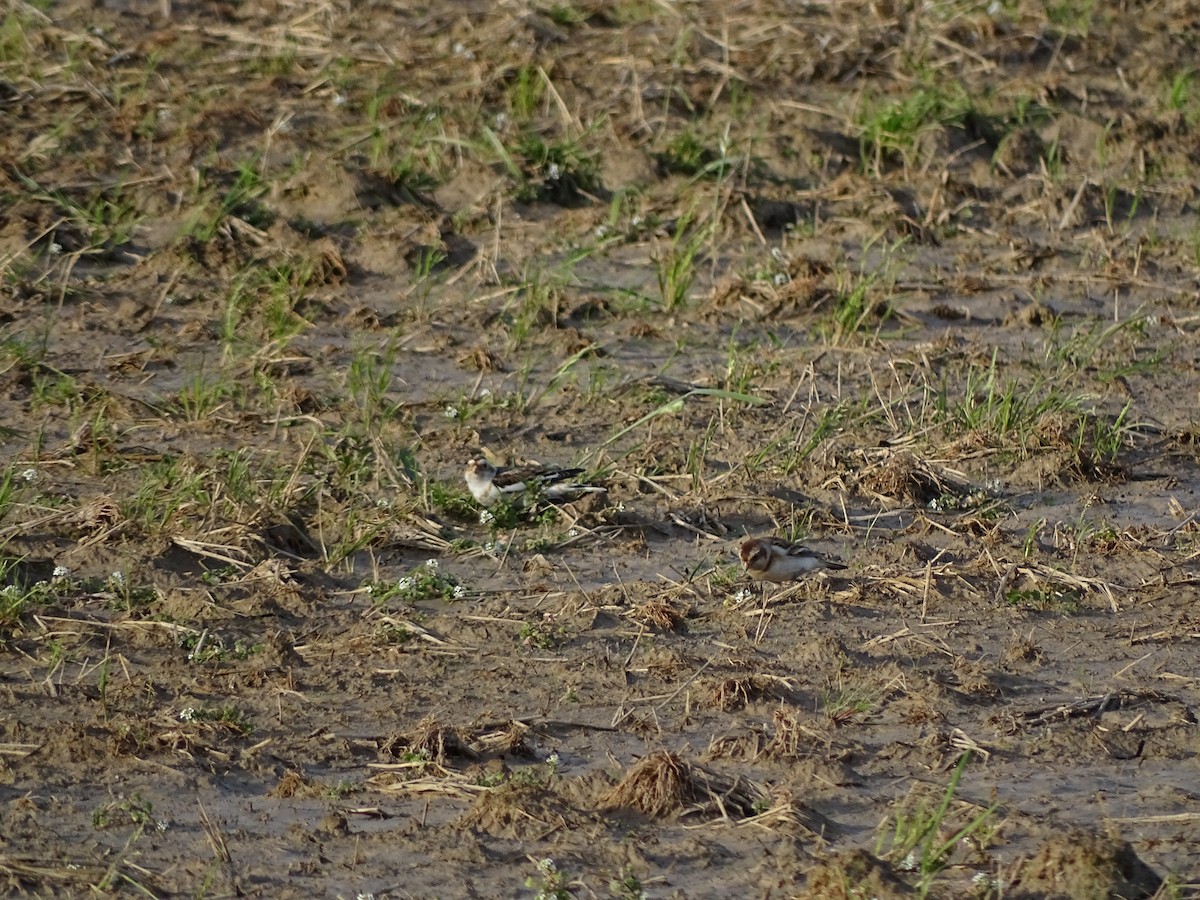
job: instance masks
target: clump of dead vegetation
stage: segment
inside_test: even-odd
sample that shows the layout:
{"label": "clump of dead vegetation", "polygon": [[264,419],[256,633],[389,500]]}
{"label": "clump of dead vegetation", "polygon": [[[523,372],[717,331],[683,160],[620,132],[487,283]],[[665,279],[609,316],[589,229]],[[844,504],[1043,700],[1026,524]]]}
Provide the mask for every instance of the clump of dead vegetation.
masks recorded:
{"label": "clump of dead vegetation", "polygon": [[427,717],[408,732],[391,735],[381,742],[380,751],[381,755],[429,761],[442,768],[451,757],[472,760],[478,758],[478,754],[464,738],[458,728],[442,722],[433,717]]}
{"label": "clump of dead vegetation", "polygon": [[1127,841],[1101,836],[1087,830],[1078,830],[1047,839],[1032,856],[1016,863],[1005,873],[1004,882],[1006,889],[1019,896],[1036,895],[1066,896],[1072,898],[1108,897],[1141,898],[1154,897],[1163,885],[1163,879],[1146,864]]}
{"label": "clump of dead vegetation", "polygon": [[761,786],[740,776],[727,776],[690,762],[670,751],[660,750],[649,754],[634,765],[606,795],[602,802],[607,807],[633,809],[654,818],[666,818],[688,815],[741,818],[754,815],[770,804],[768,792]]}

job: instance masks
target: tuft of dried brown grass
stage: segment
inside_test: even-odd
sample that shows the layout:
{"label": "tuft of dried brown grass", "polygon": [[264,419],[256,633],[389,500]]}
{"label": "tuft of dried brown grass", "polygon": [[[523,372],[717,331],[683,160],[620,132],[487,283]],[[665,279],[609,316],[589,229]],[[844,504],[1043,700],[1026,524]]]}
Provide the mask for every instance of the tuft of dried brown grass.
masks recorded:
{"label": "tuft of dried brown grass", "polygon": [[675,631],[684,621],[691,609],[685,607],[681,607],[668,598],[655,597],[630,609],[626,614],[628,618],[639,624],[663,631]]}
{"label": "tuft of dried brown grass", "polygon": [[475,759],[479,756],[469,745],[457,728],[441,722],[431,716],[424,719],[411,731],[390,736],[381,745],[381,753],[389,755],[399,755],[403,753],[417,754],[439,766],[444,766],[448,757],[452,756],[462,758]]}
{"label": "tuft of dried brown grass", "polygon": [[610,809],[626,808],[636,810],[654,818],[663,818],[694,814],[705,817],[744,818],[757,814],[770,800],[764,787],[739,776],[727,776],[690,762],[667,750],[658,750],[641,759],[603,798],[602,805]]}

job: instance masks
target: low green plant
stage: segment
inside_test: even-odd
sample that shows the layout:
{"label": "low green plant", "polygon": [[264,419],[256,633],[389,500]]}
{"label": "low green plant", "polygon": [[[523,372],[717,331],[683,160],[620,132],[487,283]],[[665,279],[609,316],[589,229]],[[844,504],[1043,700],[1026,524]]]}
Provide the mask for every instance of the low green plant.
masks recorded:
{"label": "low green plant", "polygon": [[837,689],[822,692],[822,704],[826,717],[836,723],[846,722],[858,715],[866,713],[874,708],[879,699],[877,692],[863,687],[843,686]]}
{"label": "low green plant", "polygon": [[525,882],[526,887],[534,890],[534,900],[571,900],[576,896],[571,889],[569,876],[564,871],[560,870],[551,858],[543,858],[535,862],[537,874],[527,878]]}
{"label": "low green plant", "polygon": [[526,65],[518,68],[505,90],[509,116],[514,124],[522,126],[531,125],[542,104],[546,91],[546,81],[539,67],[535,65]]}
{"label": "low green plant", "polygon": [[[208,170],[201,171],[199,195],[195,203],[196,210],[184,231],[186,236],[205,244],[215,237],[230,217],[236,217],[257,228],[266,228],[273,217],[259,201],[271,187],[260,171],[261,159],[255,157],[239,163],[231,174]],[[219,186],[222,181],[228,182],[226,187]]]}
{"label": "low green plant", "polygon": [[342,779],[328,789],[328,796],[332,799],[339,799],[359,793],[364,791],[363,783]]}
{"label": "low green plant", "polygon": [[961,125],[973,108],[972,102],[962,85],[944,80],[928,79],[909,88],[908,93],[898,99],[866,101],[860,110],[857,119],[859,130],[860,160],[863,172],[881,176],[884,161],[896,159],[906,165],[913,164],[921,136],[928,131]]}
{"label": "low green plant", "polygon": [[861,273],[857,275],[841,272],[837,280],[833,304],[833,318],[840,334],[851,334],[857,332],[875,312],[875,305],[871,298],[880,279],[877,273]]}
{"label": "low green plant", "polygon": [[520,644],[526,648],[548,650],[559,646],[566,636],[563,628],[556,623],[552,615],[547,614],[541,620],[523,623],[518,634]]}
{"label": "low green plant", "polygon": [[1044,4],[1045,13],[1048,21],[1053,25],[1067,32],[1080,37],[1087,37],[1094,17],[1096,0],[1053,0]]}
{"label": "low green plant", "polygon": [[1011,588],[1005,591],[1004,597],[1006,604],[1019,608],[1058,613],[1068,615],[1077,613],[1081,610],[1080,595],[1078,591],[1061,587],[1039,585],[1034,587],[1018,588]]}
{"label": "low green plant", "polygon": [[26,188],[33,199],[52,205],[56,212],[83,243],[76,251],[86,254],[101,254],[108,253],[128,243],[141,217],[132,194],[124,185],[118,184],[110,188],[64,189],[44,187],[20,171],[13,168],[12,173]]}
{"label": "low green plant", "polygon": [[186,707],[180,712],[179,717],[182,722],[189,722],[210,723],[220,725],[241,736],[249,735],[253,730],[253,723],[245,713],[232,704],[224,704],[219,706]]}
{"label": "low green plant", "polygon": [[733,162],[722,152],[718,152],[702,142],[696,130],[690,126],[671,139],[655,157],[660,167],[667,172],[703,178],[715,178],[723,176],[732,168]]}
{"label": "low green plant", "polygon": [[384,422],[391,421],[396,416],[397,404],[386,399],[392,383],[396,350],[389,341],[382,348],[360,347],[353,351],[347,377],[347,384],[360,423],[371,434],[376,433]]}
{"label": "low green plant", "polygon": [[236,639],[232,645],[227,645],[225,641],[213,635],[207,629],[199,633],[190,632],[181,637],[179,644],[182,649],[186,651],[188,660],[194,662],[204,662],[248,659],[261,651],[264,646],[260,643],[255,643],[242,638]]}
{"label": "low green plant", "polygon": [[87,588],[79,583],[65,566],[56,566],[50,578],[30,582],[21,575],[22,561],[11,557],[0,557],[0,604],[0,629],[16,629],[24,615],[41,606],[55,602],[65,597],[90,593]]}
{"label": "low green plant", "polygon": [[1065,393],[1054,384],[1038,377],[1032,385],[1014,379],[1003,381],[1000,377],[997,363],[999,351],[994,349],[989,366],[982,373],[973,368],[968,373],[961,400],[951,400],[944,386],[935,401],[935,421],[948,427],[952,433],[983,432],[1002,442],[1014,439],[1024,454],[1032,440],[1034,430],[1044,417],[1054,414],[1064,414],[1073,418],[1079,414],[1080,398]]}
{"label": "low green plant", "polygon": [[1164,101],[1166,108],[1173,111],[1183,111],[1189,108],[1193,97],[1195,77],[1195,71],[1191,69],[1185,69],[1174,74],[1166,86]]}
{"label": "low green plant", "polygon": [[368,591],[374,604],[378,606],[382,606],[394,600],[406,603],[435,599],[454,600],[463,598],[466,594],[466,588],[458,583],[454,576],[441,572],[437,559],[432,558],[410,570],[410,573],[394,582],[378,582],[368,585]]}
{"label": "low green plant", "polygon": [[122,800],[109,802],[98,807],[92,812],[92,824],[97,830],[101,830],[124,824],[133,824],[142,828],[159,826],[153,816],[153,804],[136,792],[131,796]]}
{"label": "low green plant", "polygon": [[665,309],[675,310],[686,306],[696,274],[695,267],[696,258],[713,233],[713,224],[698,225],[696,211],[689,211],[675,223],[670,239],[659,244],[654,255],[655,268],[660,300]]}
{"label": "low green plant", "polygon": [[157,533],[169,528],[177,533],[182,525],[182,517],[209,506],[212,501],[203,475],[191,460],[176,456],[166,456],[141,468],[141,481],[133,495],[120,504],[123,516],[147,531]]}
{"label": "low green plant", "polygon": [[598,154],[586,146],[583,139],[564,138],[550,139],[533,130],[526,130],[508,147],[495,132],[485,126],[483,130],[485,139],[516,184],[515,197],[523,202],[544,201],[566,206],[577,205],[602,192]]}
{"label": "low green plant", "polygon": [[996,803],[980,811],[945,837],[944,827],[959,784],[973,755],[969,750],[961,754],[941,799],[936,807],[931,807],[923,800],[902,803],[894,814],[890,833],[882,832],[875,852],[890,859],[903,871],[916,872],[918,879],[917,892],[920,897],[927,897],[933,888],[935,877],[949,865],[954,850],[968,837],[986,843],[995,829],[994,814],[998,807]]}
{"label": "low green plant", "polygon": [[610,881],[608,887],[610,896],[619,900],[647,900],[648,895],[641,881],[634,872],[632,865],[626,864],[618,876],[613,877]]}
{"label": "low green plant", "polygon": [[179,390],[174,401],[168,405],[167,411],[187,422],[198,423],[205,421],[239,395],[238,389],[235,383],[230,377],[223,375],[212,375],[199,371]]}
{"label": "low green plant", "polygon": [[151,585],[136,586],[131,584],[123,571],[117,570],[112,572],[104,582],[95,584],[91,592],[109,599],[110,604],[131,614],[137,609],[147,607],[160,597],[157,589]]}

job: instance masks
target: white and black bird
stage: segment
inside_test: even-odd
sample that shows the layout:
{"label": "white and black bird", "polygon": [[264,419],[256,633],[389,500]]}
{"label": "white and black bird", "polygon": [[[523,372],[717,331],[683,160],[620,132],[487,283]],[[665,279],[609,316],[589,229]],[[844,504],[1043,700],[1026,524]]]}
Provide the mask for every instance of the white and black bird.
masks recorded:
{"label": "white and black bird", "polygon": [[846,565],[818,553],[803,545],[774,537],[748,539],[740,545],[740,558],[748,574],[760,580],[778,583],[797,580],[812,572],[824,569],[833,570],[845,570]]}
{"label": "white and black bird", "polygon": [[575,499],[584,494],[606,492],[604,487],[582,483],[572,480],[583,473],[583,469],[546,466],[534,466],[514,468],[497,467],[483,457],[468,459],[464,474],[470,492],[481,505],[488,508],[502,498],[515,499],[527,495],[551,501],[562,501]]}

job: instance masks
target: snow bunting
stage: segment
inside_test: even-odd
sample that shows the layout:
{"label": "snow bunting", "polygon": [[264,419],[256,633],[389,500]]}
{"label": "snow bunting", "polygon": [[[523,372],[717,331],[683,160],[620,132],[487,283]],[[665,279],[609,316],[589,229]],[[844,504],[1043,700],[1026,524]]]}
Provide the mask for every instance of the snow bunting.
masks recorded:
{"label": "snow bunting", "polygon": [[482,457],[469,459],[466,466],[464,476],[471,493],[480,504],[487,507],[504,497],[512,499],[527,493],[549,500],[568,500],[587,493],[602,493],[607,490],[603,487],[577,483],[570,480],[584,471],[580,468],[542,467],[498,468]]}
{"label": "snow bunting", "polygon": [[847,568],[844,564],[823,556],[802,545],[777,538],[750,538],[740,545],[740,558],[750,576],[766,581],[779,582],[797,580],[806,574],[820,569],[843,570]]}

